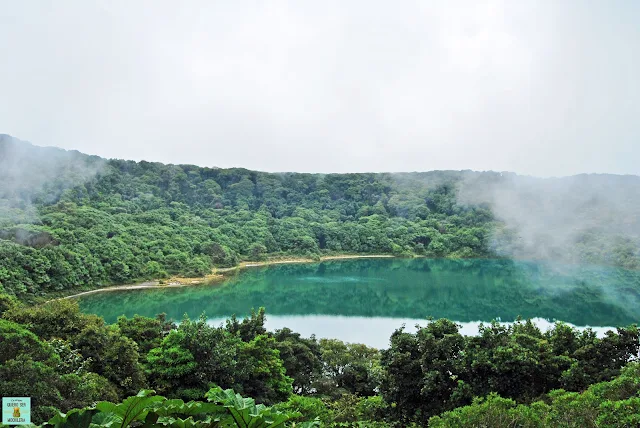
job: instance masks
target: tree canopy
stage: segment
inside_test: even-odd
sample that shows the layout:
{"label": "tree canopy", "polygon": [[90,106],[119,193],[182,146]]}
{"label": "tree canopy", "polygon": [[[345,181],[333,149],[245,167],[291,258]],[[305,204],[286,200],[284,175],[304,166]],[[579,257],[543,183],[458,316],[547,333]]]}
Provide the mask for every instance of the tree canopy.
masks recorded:
{"label": "tree canopy", "polygon": [[[275,255],[317,256],[342,253],[365,254],[381,253],[403,256],[454,257],[496,257],[515,251],[520,238],[514,231],[504,226],[485,203],[461,201],[457,194],[462,183],[481,183],[486,186],[508,180],[502,174],[490,172],[446,171],[395,174],[383,173],[333,174],[267,173],[237,168],[226,169],[104,159],[75,152],[41,148],[3,139],[0,143],[0,154],[28,159],[19,168],[0,171],[0,284],[6,293],[24,298],[77,288],[92,288],[172,275],[203,276],[216,267],[231,267],[242,259],[260,260]],[[589,230],[570,250],[580,260],[638,268],[638,247],[629,235],[615,241],[601,241],[599,230]]]}
{"label": "tree canopy", "polygon": [[[549,331],[542,331],[529,321],[518,321],[508,326],[494,322],[483,326],[477,336],[462,336],[456,323],[445,319],[434,320],[410,333],[403,327],[392,334],[389,348],[382,350],[332,339],[305,338],[288,328],[269,332],[265,327],[266,314],[262,307],[243,320],[233,317],[219,326],[209,324],[205,316],[195,320],[185,318],[177,323],[160,314],[157,318],[121,317],[111,326],[98,317],[81,313],[75,301],[59,300],[30,307],[15,303],[0,315],[0,393],[4,396],[32,396],[34,422],[60,419],[59,410],[77,423],[81,415],[94,422],[129,405],[133,401],[155,394],[141,390],[153,389],[164,403],[179,406],[156,416],[187,419],[192,415],[181,406],[198,407],[204,396],[227,394],[229,399],[236,393],[250,397],[262,406],[274,406],[267,415],[286,414],[285,426],[305,422],[330,426],[401,426],[462,423],[462,419],[483,420],[505,416],[548,421],[561,417],[563,405],[583,419],[588,413],[607,420],[624,420],[634,413],[626,408],[620,414],[615,400],[636,409],[638,377],[637,363],[632,362],[640,350],[637,326],[616,329],[599,338],[589,329],[581,331],[559,322]],[[146,406],[142,421],[157,409]],[[204,411],[222,418],[219,407],[213,410]],[[193,421],[210,417],[202,414]]]}

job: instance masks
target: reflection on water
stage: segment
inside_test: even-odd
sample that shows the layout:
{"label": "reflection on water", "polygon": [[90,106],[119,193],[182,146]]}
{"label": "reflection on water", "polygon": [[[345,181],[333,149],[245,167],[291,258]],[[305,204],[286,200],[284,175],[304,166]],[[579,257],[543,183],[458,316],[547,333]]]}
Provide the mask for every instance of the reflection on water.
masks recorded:
{"label": "reflection on water", "polygon": [[[632,324],[640,319],[640,272],[593,266],[569,266],[504,260],[358,259],[306,264],[285,264],[244,270],[221,284],[166,289],[117,291],[87,295],[80,300],[82,311],[99,314],[111,323],[121,314],[154,316],[162,312],[179,321],[186,312],[192,319],[206,312],[207,318],[218,319],[232,315],[245,316],[253,308],[266,307],[269,323],[295,315],[300,328],[310,328],[304,333],[336,337],[340,334],[354,334],[348,340],[374,343],[358,332],[365,329],[359,322],[377,327],[370,329],[371,334],[381,330],[380,336],[387,340],[390,333],[405,320],[411,325],[430,316],[436,318],[445,317],[458,322],[490,321],[494,319],[509,321],[517,317],[564,321],[580,326],[615,326]],[[324,317],[302,317],[316,314]]]}
{"label": "reflection on water", "polygon": [[384,281],[384,278],[377,278],[365,277],[367,278],[352,276],[338,276],[334,277],[314,276],[300,277],[298,281],[308,281],[313,282],[317,284],[326,283],[343,283],[341,284],[358,282],[360,283],[364,282],[379,281]]}
{"label": "reflection on water", "polygon": [[[357,317],[314,315],[295,315],[287,316],[280,315],[276,316],[267,316],[266,328],[270,331],[287,327],[299,333],[306,338],[315,334],[317,338],[334,338],[353,343],[363,343],[369,346],[381,349],[388,347],[391,334],[397,329],[405,325],[405,330],[409,332],[415,332],[415,325],[423,326],[427,324],[426,320],[378,317],[373,318],[365,317]],[[460,333],[464,335],[477,335],[481,321],[459,323]],[[532,320],[543,332],[553,327],[554,323],[539,317]],[[591,327],[600,338],[612,327]],[[207,321],[212,325],[218,326],[224,324],[226,318],[214,318]],[[505,326],[513,322],[503,322]],[[578,327],[579,330],[586,327]]]}

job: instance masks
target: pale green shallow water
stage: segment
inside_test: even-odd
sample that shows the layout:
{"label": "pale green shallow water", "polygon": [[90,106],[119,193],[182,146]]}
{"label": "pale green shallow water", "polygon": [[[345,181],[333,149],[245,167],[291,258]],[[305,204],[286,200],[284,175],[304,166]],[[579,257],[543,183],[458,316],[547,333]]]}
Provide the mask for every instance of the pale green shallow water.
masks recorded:
{"label": "pale green shallow water", "polygon": [[83,312],[99,314],[111,323],[121,314],[153,316],[162,312],[179,321],[185,313],[194,319],[204,312],[214,324],[235,313],[240,317],[250,313],[251,308],[266,307],[269,328],[289,327],[305,335],[315,334],[320,337],[334,337],[381,347],[385,346],[392,331],[405,323],[411,325],[430,316],[436,318],[445,317],[462,323],[464,333],[473,334],[477,329],[478,322],[491,320],[512,321],[518,316],[535,319],[543,329],[556,319],[580,326],[605,327],[631,324],[640,321],[640,273],[616,268],[591,266],[576,266],[503,260],[389,259],[356,259],[307,264],[290,264],[246,269],[221,284],[164,289],[116,291],[88,295],[79,299]]}

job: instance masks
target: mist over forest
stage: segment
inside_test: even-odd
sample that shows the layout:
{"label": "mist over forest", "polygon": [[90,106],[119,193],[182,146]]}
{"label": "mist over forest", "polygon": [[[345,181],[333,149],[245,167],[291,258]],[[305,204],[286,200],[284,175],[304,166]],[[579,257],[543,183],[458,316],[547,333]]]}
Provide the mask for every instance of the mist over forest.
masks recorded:
{"label": "mist over forest", "polygon": [[389,254],[405,256],[468,258],[501,257],[571,263],[603,264],[635,269],[640,266],[640,177],[599,174],[588,174],[559,178],[536,178],[505,172],[444,171],[396,173],[319,174],[267,173],[237,168],[228,169],[104,159],[72,151],[38,147],[3,134],[0,140],[0,249],[6,261],[1,270],[0,283],[11,294],[30,295],[85,286],[97,286],[172,275],[202,276],[216,266],[233,266],[240,260],[260,260],[275,255],[317,257],[323,254]]}
{"label": "mist over forest", "polygon": [[640,234],[640,177],[631,175],[585,174],[560,178],[539,178],[517,175],[513,173],[501,173],[464,177],[458,186],[457,201],[462,204],[487,206],[500,223],[491,233],[491,246],[498,254],[510,257],[580,262],[583,251],[588,251],[589,246],[602,245],[608,250],[625,247],[625,251],[637,254]]}
{"label": "mist over forest", "polygon": [[[597,415],[604,421],[637,416],[637,379],[638,329],[633,325],[598,335],[589,328],[583,330],[558,322],[544,332],[530,320],[480,325],[476,336],[464,336],[455,322],[442,318],[412,332],[399,327],[382,350],[329,338],[306,338],[288,328],[267,331],[264,308],[241,321],[233,317],[216,328],[202,314],[198,320],[172,321],[177,315],[120,316],[131,300],[139,313],[142,307],[190,311],[195,304],[184,296],[207,303],[212,314],[243,311],[249,300],[257,298],[278,313],[279,303],[306,311],[313,300],[316,312],[408,313],[417,318],[445,309],[457,319],[484,317],[483,308],[491,312],[562,315],[595,320],[588,307],[608,321],[632,319],[637,307],[636,269],[640,268],[639,233],[640,177],[590,174],[543,179],[502,172],[447,171],[339,174],[268,173],[238,168],[227,169],[102,158],[55,148],[42,148],[2,134],[0,138],[0,342],[10,345],[0,358],[0,394],[33,397],[33,421],[76,427],[79,420],[100,425],[107,417],[124,424],[127,411],[135,405],[158,427],[187,422],[203,427],[214,419],[229,426],[241,426],[235,415],[280,426],[441,426],[451,426],[458,420],[477,421],[508,417],[528,426],[562,426],[567,399],[574,404],[573,419]],[[110,325],[97,316],[83,313],[76,301],[50,298],[120,284],[182,276],[201,278],[220,268],[237,266],[239,262],[301,257],[318,261],[323,255],[390,255],[407,258],[384,265],[402,275],[387,283],[372,281],[342,284],[345,262],[335,263],[336,286],[292,279],[300,304],[281,277],[264,289],[259,270],[253,282],[241,278],[233,285],[188,289],[156,307],[153,295],[129,295],[98,307],[113,308]],[[327,274],[323,264],[307,265],[314,276]],[[450,281],[469,282],[457,295]],[[607,410],[612,398],[623,413]],[[294,265],[282,265],[271,273],[293,270]],[[353,260],[352,265],[358,272],[368,266]],[[455,259],[437,265],[428,258]],[[221,290],[217,299],[209,295],[210,289]],[[511,259],[535,260],[520,265]]]}
{"label": "mist over forest", "polygon": [[640,79],[640,2],[506,1],[215,2],[206,0],[137,2],[69,0],[63,2],[3,1],[0,18],[0,184],[0,427],[21,423],[40,428],[155,427],[186,428],[317,428],[640,427]]}

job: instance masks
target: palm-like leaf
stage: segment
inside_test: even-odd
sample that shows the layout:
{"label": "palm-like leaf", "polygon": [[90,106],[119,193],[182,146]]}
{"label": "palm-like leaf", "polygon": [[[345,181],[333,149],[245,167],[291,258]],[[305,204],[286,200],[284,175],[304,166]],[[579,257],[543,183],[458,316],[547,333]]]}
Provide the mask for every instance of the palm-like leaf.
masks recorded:
{"label": "palm-like leaf", "polygon": [[[187,402],[177,399],[168,400],[160,396],[155,396],[153,390],[143,390],[135,396],[127,398],[120,405],[104,401],[97,404],[95,408],[86,408],[58,414],[42,427],[69,428],[95,428],[99,427],[126,428],[135,422],[144,428],[163,426],[177,428],[271,428],[282,427],[292,417],[300,415],[296,413],[282,413],[260,404],[256,405],[253,399],[245,398],[230,389],[213,388],[205,395],[209,402]],[[312,427],[317,425],[303,425]]]}
{"label": "palm-like leaf", "polygon": [[227,422],[222,420],[223,426],[236,426],[240,428],[272,428],[284,426],[284,424],[291,416],[277,411],[274,411],[261,404],[256,405],[254,400],[250,398],[244,398],[230,389],[224,390],[220,388],[212,388],[206,395],[208,401],[224,406],[232,417],[233,421],[233,425],[223,425]]}
{"label": "palm-like leaf", "polygon": [[225,407],[214,403],[207,403],[191,401],[186,403],[182,400],[178,399],[172,399],[159,403],[152,410],[160,416],[180,415],[189,416],[193,416],[201,414],[216,414],[225,413]]}
{"label": "palm-like leaf", "polygon": [[123,428],[128,427],[134,421],[144,421],[153,404],[162,402],[166,400],[164,397],[151,395],[156,392],[152,390],[142,390],[135,396],[129,397],[119,404],[104,401],[97,404],[96,409],[103,413],[107,414],[111,413],[121,420],[120,427]]}
{"label": "palm-like leaf", "polygon": [[89,428],[91,424],[93,416],[96,414],[97,410],[93,408],[85,408],[81,409],[76,409],[70,410],[67,414],[59,413],[47,422],[41,426],[45,427],[66,428]]}

